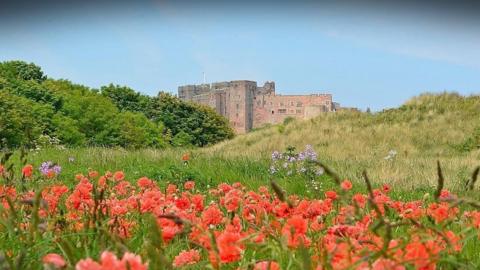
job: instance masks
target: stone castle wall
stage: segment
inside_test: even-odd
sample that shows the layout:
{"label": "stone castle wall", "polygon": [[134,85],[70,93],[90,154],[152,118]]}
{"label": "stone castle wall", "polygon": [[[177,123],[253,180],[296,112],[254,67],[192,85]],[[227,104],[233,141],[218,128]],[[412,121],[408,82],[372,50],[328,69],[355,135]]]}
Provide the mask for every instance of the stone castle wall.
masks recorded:
{"label": "stone castle wall", "polygon": [[179,98],[186,101],[190,101],[202,104],[212,107],[220,114],[229,119],[231,125],[237,133],[245,133],[249,131],[253,128],[258,128],[268,124],[274,124],[283,122],[285,118],[290,117],[302,119],[306,119],[317,116],[321,113],[332,111],[335,109],[331,94],[293,95],[275,95],[275,82],[266,82],[263,86],[259,87],[255,81],[240,80],[240,81],[219,82],[210,84],[192,85],[181,86],[177,89]]}

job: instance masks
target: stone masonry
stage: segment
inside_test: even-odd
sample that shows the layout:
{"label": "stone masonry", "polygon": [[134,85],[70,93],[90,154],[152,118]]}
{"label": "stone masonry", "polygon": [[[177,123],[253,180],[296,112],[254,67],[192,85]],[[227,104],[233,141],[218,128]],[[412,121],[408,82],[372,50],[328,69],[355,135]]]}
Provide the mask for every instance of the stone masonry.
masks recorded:
{"label": "stone masonry", "polygon": [[262,127],[266,124],[274,124],[283,122],[285,118],[290,117],[301,119],[307,119],[319,115],[320,113],[334,111],[335,107],[331,94],[289,95],[277,95],[275,92],[275,82],[265,82],[263,86],[259,87],[255,81],[241,80],[236,81],[218,82],[210,84],[188,85],[178,87],[178,95],[180,99],[207,105],[213,108],[220,114],[228,118],[236,133],[245,133],[254,128]]}

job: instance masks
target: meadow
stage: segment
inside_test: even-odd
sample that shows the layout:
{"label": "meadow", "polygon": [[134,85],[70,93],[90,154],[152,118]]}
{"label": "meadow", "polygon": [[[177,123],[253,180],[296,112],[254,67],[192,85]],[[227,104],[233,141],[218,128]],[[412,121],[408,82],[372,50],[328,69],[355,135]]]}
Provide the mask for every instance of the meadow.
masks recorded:
{"label": "meadow", "polygon": [[281,125],[266,127],[222,143],[202,148],[130,149],[97,147],[67,148],[52,146],[23,153],[18,150],[7,160],[0,160],[0,265],[1,269],[313,269],[478,269],[480,217],[475,169],[480,165],[479,98],[444,94],[418,96],[397,109],[377,113],[339,112],[304,121],[287,121]]}

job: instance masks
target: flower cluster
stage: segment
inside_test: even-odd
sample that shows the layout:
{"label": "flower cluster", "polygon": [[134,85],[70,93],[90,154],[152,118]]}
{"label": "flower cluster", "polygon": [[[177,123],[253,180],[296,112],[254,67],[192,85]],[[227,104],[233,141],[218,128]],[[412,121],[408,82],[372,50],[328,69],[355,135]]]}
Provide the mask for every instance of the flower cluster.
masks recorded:
{"label": "flower cluster", "polygon": [[295,148],[289,147],[285,153],[282,153],[278,151],[274,151],[271,156],[272,161],[269,170],[270,173],[278,177],[291,177],[297,175],[307,179],[306,186],[306,190],[319,190],[321,186],[321,182],[319,182],[317,178],[324,173],[324,169],[314,163],[317,161],[318,156],[311,145],[306,145],[305,150],[299,153],[295,153]]}
{"label": "flower cluster", "polygon": [[47,162],[43,162],[39,168],[40,173],[44,176],[48,178],[52,178],[58,175],[61,171],[61,167],[58,165],[50,161],[45,161]]}
{"label": "flower cluster", "polygon": [[[392,189],[387,185],[371,190],[368,194],[354,192],[352,181],[344,180],[336,190],[328,190],[316,197],[310,199],[295,195],[286,196],[273,185],[273,194],[268,187],[262,186],[257,191],[249,190],[240,183],[221,183],[216,187],[202,192],[195,189],[195,182],[190,181],[181,186],[171,184],[161,187],[153,180],[145,177],[129,182],[122,171],[101,173],[90,171],[85,175],[76,175],[76,185],[72,188],[57,184],[42,188],[41,199],[46,203],[38,205],[39,219],[35,222],[43,224],[48,230],[37,233],[46,236],[51,232],[59,234],[78,234],[92,228],[105,231],[122,240],[122,246],[139,254],[126,252],[117,258],[118,253],[104,251],[98,259],[88,258],[78,261],[66,260],[59,254],[47,254],[43,260],[44,264],[54,268],[64,268],[69,263],[78,270],[127,269],[144,270],[157,258],[141,251],[149,249],[150,238],[143,234],[142,220],[148,216],[153,218],[153,225],[160,233],[162,250],[166,247],[175,252],[164,260],[176,269],[201,263],[215,269],[282,269],[289,265],[296,269],[397,269],[436,269],[443,256],[456,256],[462,252],[467,227],[478,234],[480,226],[480,210],[465,211],[455,204],[448,202],[456,197],[445,189],[441,192],[437,201],[406,201],[391,199],[390,194]],[[12,186],[0,185],[0,201],[6,210],[13,205],[17,214],[23,211],[32,211],[23,202],[33,199],[33,191],[19,192]],[[31,231],[31,215],[25,215],[17,234]],[[288,155],[297,160],[316,159],[316,154],[307,148],[301,155]],[[142,246],[123,246],[132,239],[143,239]],[[275,154],[276,160],[285,160],[284,154]],[[2,212],[0,218],[10,218],[7,212]],[[306,260],[298,260],[299,256],[308,256]]]}

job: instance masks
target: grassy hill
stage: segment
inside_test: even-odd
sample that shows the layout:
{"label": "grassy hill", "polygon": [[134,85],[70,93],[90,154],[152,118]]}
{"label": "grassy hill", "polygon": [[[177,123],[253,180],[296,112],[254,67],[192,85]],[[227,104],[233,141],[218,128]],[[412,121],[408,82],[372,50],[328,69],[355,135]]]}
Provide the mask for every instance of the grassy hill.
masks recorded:
{"label": "grassy hill", "polygon": [[[367,169],[375,181],[386,182],[408,189],[433,184],[436,180],[435,164],[437,159],[442,163],[447,177],[447,186],[456,188],[463,184],[470,176],[471,171],[480,164],[480,96],[464,97],[454,93],[443,93],[441,94],[423,94],[410,100],[400,107],[371,114],[360,112],[341,112],[325,114],[309,120],[292,122],[262,129],[213,146],[203,151],[211,154],[225,156],[246,156],[262,159],[268,158],[274,150],[283,151],[288,145],[301,149],[309,143],[318,152],[319,158],[337,170],[341,175],[354,180],[359,179],[363,169]],[[388,155],[390,151],[397,153]]]}

